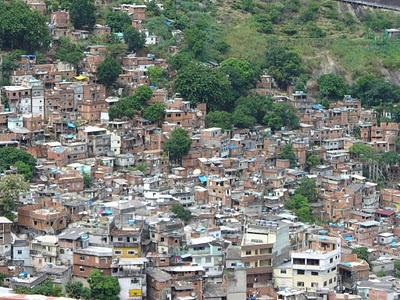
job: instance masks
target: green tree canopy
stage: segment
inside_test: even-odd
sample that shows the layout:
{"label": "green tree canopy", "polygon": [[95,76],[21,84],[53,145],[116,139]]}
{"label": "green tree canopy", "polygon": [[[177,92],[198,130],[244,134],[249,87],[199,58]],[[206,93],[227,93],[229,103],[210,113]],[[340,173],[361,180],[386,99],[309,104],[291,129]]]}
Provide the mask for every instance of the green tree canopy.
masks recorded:
{"label": "green tree canopy", "polygon": [[370,263],[369,259],[369,255],[368,248],[366,247],[357,247],[359,248],[354,248],[352,251],[352,253],[357,255],[358,258],[364,260],[369,263]]}
{"label": "green tree canopy", "polygon": [[273,46],[268,48],[266,52],[265,68],[268,70],[269,74],[273,76],[279,87],[286,89],[289,85],[293,83],[303,72],[302,62],[300,56],[296,53],[284,47],[278,46]]}
{"label": "green tree canopy", "polygon": [[232,129],[233,122],[231,113],[223,111],[214,111],[208,113],[205,120],[207,128],[213,127],[217,127],[221,128],[225,130],[229,130]]}
{"label": "green tree canopy", "polygon": [[273,130],[279,130],[283,127],[290,129],[297,128],[299,124],[299,120],[296,114],[294,107],[289,104],[285,103],[273,103],[271,109],[267,112],[263,118],[262,123],[268,126]]}
{"label": "green tree canopy", "polygon": [[107,14],[106,20],[106,24],[111,28],[112,32],[116,32],[121,33],[125,31],[128,28],[132,26],[132,22],[130,17],[126,12],[120,11],[112,11]]}
{"label": "green tree canopy", "polygon": [[0,47],[7,50],[16,49],[23,49],[29,51],[38,50],[47,48],[50,42],[49,32],[46,23],[46,18],[39,13],[38,11],[32,10],[22,1],[10,1],[0,0]]}
{"label": "green tree canopy", "polygon": [[67,296],[76,299],[81,299],[86,297],[84,297],[85,293],[87,296],[88,292],[84,290],[86,289],[88,289],[83,286],[82,282],[76,281],[69,281],[66,285],[65,287],[66,293]]}
{"label": "green tree canopy", "polygon": [[16,201],[18,201],[20,193],[28,191],[30,186],[23,176],[18,174],[5,175],[7,176],[0,177],[0,197],[1,203],[2,215],[10,219],[10,220],[14,220],[14,216],[13,212],[16,207]]}
{"label": "green tree canopy", "polygon": [[181,94],[184,99],[189,101],[194,104],[201,103],[206,103],[210,110],[232,110],[232,104],[230,94],[230,84],[228,79],[225,74],[218,69],[213,69],[197,63],[192,63],[184,67],[179,70],[174,83],[175,91]]}
{"label": "green tree canopy", "polygon": [[330,100],[341,100],[348,92],[348,87],[344,80],[341,76],[334,74],[326,74],[319,77],[318,81],[319,93],[320,97],[329,99]]}
{"label": "green tree canopy", "polygon": [[169,153],[169,158],[174,161],[181,162],[183,156],[187,154],[189,152],[191,144],[191,139],[188,133],[185,129],[181,128],[176,128],[171,132],[169,137],[168,139],[164,144],[164,150]]}
{"label": "green tree canopy", "polygon": [[373,158],[375,154],[375,150],[369,145],[361,143],[356,143],[350,147],[349,151],[352,156],[358,159],[365,160],[369,160]]}
{"label": "green tree canopy", "polygon": [[85,173],[84,172],[83,177],[84,187],[86,188],[90,188],[90,187],[92,183],[92,179],[90,175],[91,174]]}
{"label": "green tree canopy", "polygon": [[319,165],[321,162],[321,160],[319,156],[312,154],[308,154],[307,152],[306,162],[306,166],[308,170]]}
{"label": "green tree canopy", "polygon": [[313,202],[317,201],[318,195],[318,191],[316,185],[316,181],[313,179],[306,177],[304,177],[300,182],[299,187],[297,188],[295,193],[303,196],[306,197],[309,202]]}
{"label": "green tree canopy", "polygon": [[81,48],[79,44],[72,43],[69,39],[65,38],[61,38],[63,39],[60,39],[60,43],[56,51],[56,58],[62,61],[67,62],[76,66],[80,63],[84,56],[83,50]]}
{"label": "green tree canopy", "polygon": [[143,113],[143,117],[148,120],[159,123],[163,121],[165,117],[165,112],[166,108],[164,104],[162,103],[154,103],[144,109]]}
{"label": "green tree canopy", "polygon": [[138,50],[143,48],[145,44],[145,36],[137,30],[134,28],[130,27],[124,31],[124,39],[126,43],[128,46],[128,50],[132,52],[137,52]]}
{"label": "green tree canopy", "polygon": [[287,208],[293,211],[299,219],[300,221],[305,222],[313,222],[314,218],[312,214],[312,211],[310,207],[308,199],[304,196],[300,194],[295,194],[295,195],[289,198],[285,205],[286,207]]}
{"label": "green tree canopy", "polygon": [[29,181],[32,179],[33,175],[33,171],[32,166],[22,161],[17,161],[15,164],[16,170],[17,168],[17,173],[23,176],[25,180]]}
{"label": "green tree canopy", "polygon": [[95,298],[97,300],[118,300],[120,291],[121,290],[118,279],[115,277],[104,275],[97,269],[91,272],[87,281],[88,281],[90,287],[91,293]]}
{"label": "green tree canopy", "polygon": [[151,98],[153,94],[153,92],[151,88],[149,86],[145,85],[140,85],[134,92],[134,97],[138,99],[139,102],[143,105],[147,103]]}
{"label": "green tree canopy", "polygon": [[281,159],[288,159],[290,162],[290,167],[295,167],[297,163],[297,159],[292,147],[293,146],[289,144],[285,144],[287,145],[284,145],[278,155],[278,158]]}
{"label": "green tree canopy", "polygon": [[194,56],[195,57],[200,59],[203,58],[206,46],[207,40],[207,36],[206,32],[203,31],[197,27],[193,27],[185,31],[185,41],[187,45],[188,50],[192,52]]}
{"label": "green tree canopy", "polygon": [[152,84],[156,85],[158,87],[162,87],[167,83],[166,72],[164,68],[157,66],[152,66],[148,68],[147,69],[147,74],[151,83]]}
{"label": "green tree canopy", "polygon": [[72,24],[74,25],[75,29],[82,29],[86,28],[91,30],[96,23],[96,8],[93,0],[72,0],[70,11],[69,11]]}
{"label": "green tree canopy", "polygon": [[231,58],[224,60],[221,64],[221,69],[228,77],[232,87],[235,92],[236,96],[240,96],[246,93],[249,88],[255,83],[257,72],[251,63],[245,60],[240,59],[236,58]]}
{"label": "green tree canopy", "polygon": [[191,212],[183,207],[180,203],[174,203],[171,208],[171,212],[172,212],[180,219],[185,222],[188,222],[191,218]]}
{"label": "green tree canopy", "polygon": [[17,167],[17,172],[24,175],[28,179],[30,180],[32,176],[34,171],[34,167],[36,166],[36,160],[31,154],[24,151],[18,148],[8,147],[2,147],[0,150],[0,172],[3,172],[7,170],[12,166]]}
{"label": "green tree canopy", "polygon": [[113,58],[109,56],[105,58],[105,59],[98,67],[97,73],[98,81],[102,84],[109,88],[114,85],[115,82],[117,81],[118,77],[122,71],[122,69],[119,63]]}
{"label": "green tree canopy", "polygon": [[396,103],[400,101],[400,87],[397,86],[383,79],[378,78],[371,75],[360,77],[352,87],[352,94],[361,100],[363,105],[370,106],[377,106],[385,103],[392,102]]}
{"label": "green tree canopy", "polygon": [[109,118],[112,120],[116,119],[127,118],[132,119],[135,115],[136,114],[142,110],[143,106],[141,102],[134,96],[129,96],[121,98],[120,98],[118,102],[112,105],[109,109]]}

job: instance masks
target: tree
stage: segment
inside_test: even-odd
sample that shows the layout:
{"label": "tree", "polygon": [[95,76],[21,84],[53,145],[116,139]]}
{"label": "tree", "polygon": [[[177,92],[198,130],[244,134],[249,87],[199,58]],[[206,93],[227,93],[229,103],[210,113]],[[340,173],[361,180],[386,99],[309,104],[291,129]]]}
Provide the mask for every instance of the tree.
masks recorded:
{"label": "tree", "polygon": [[90,296],[90,291],[89,289],[84,287],[82,283],[78,281],[70,281],[66,284],[65,288],[67,296],[76,299],[88,299]]}
{"label": "tree", "polygon": [[159,124],[164,120],[165,116],[165,112],[166,108],[164,104],[162,103],[155,103],[149,106],[144,109],[143,116],[144,118],[153,122],[157,122]]}
{"label": "tree", "polygon": [[302,62],[300,56],[296,53],[287,49],[287,48],[279,46],[273,46],[267,49],[266,54],[265,68],[268,70],[269,74],[273,76],[279,87],[285,89],[291,84],[295,81],[295,79],[301,75],[303,71]]}
{"label": "tree", "polygon": [[90,175],[88,173],[84,173],[83,176],[84,187],[87,189],[88,187],[89,189],[92,183],[92,179]]}
{"label": "tree", "polygon": [[153,92],[151,88],[149,86],[145,85],[142,85],[135,89],[134,96],[142,105],[146,104],[146,102],[150,100],[153,94]]}
{"label": "tree", "polygon": [[289,104],[283,103],[272,103],[271,108],[267,110],[262,120],[262,123],[268,126],[273,130],[279,130],[283,127],[288,127],[286,128],[292,129],[297,128],[299,124],[299,120],[296,114],[294,107]]}
{"label": "tree", "polygon": [[375,154],[375,150],[369,145],[361,143],[356,143],[350,147],[349,151],[351,155],[355,158],[363,160],[370,160]]}
{"label": "tree", "polygon": [[288,159],[290,162],[290,167],[295,167],[297,163],[297,159],[292,147],[293,146],[289,144],[285,144],[287,145],[284,145],[278,155],[278,158],[281,159]]}
{"label": "tree", "polygon": [[130,17],[126,12],[120,11],[112,11],[107,15],[106,20],[106,24],[110,27],[113,32],[117,32],[119,33],[123,32],[128,28],[132,26],[132,22]]}
{"label": "tree", "polygon": [[16,170],[17,168],[17,173],[23,176],[25,180],[29,181],[32,179],[33,175],[33,171],[30,165],[22,161],[17,161],[15,164]]}
{"label": "tree", "polygon": [[56,58],[64,62],[68,62],[76,67],[80,63],[84,56],[83,50],[81,48],[78,44],[72,43],[69,39],[65,38],[61,38],[63,39],[60,39],[60,43],[56,51]]}
{"label": "tree", "polygon": [[327,74],[320,76],[318,80],[319,92],[320,97],[329,99],[330,100],[339,100],[343,98],[348,92],[348,88],[347,85],[342,77],[334,74]]}
{"label": "tree", "polygon": [[87,281],[88,281],[90,287],[91,293],[95,298],[97,300],[119,300],[120,286],[117,278],[111,276],[103,275],[100,271],[96,269],[91,272]]}
{"label": "tree", "polygon": [[188,133],[185,129],[181,128],[176,128],[171,132],[170,136],[164,145],[164,149],[169,155],[170,160],[181,162],[183,156],[187,154],[189,152],[191,144],[191,139]]}
{"label": "tree", "polygon": [[363,105],[370,106],[377,106],[388,102],[392,102],[396,103],[400,101],[400,87],[397,86],[383,79],[378,78],[371,75],[365,75],[367,76],[360,77],[352,87],[351,90],[353,95],[360,99],[361,99]]}
{"label": "tree", "polygon": [[213,112],[209,112],[206,116],[205,122],[207,127],[207,128],[214,127],[219,127],[225,130],[231,130],[232,128],[233,123],[232,114],[228,112],[222,111],[215,111]]}
{"label": "tree", "polygon": [[166,79],[165,69],[162,68],[158,66],[152,66],[148,68],[147,69],[147,74],[151,83],[159,87],[163,87],[165,84],[167,80]]}
{"label": "tree", "polygon": [[178,72],[174,83],[175,91],[181,94],[183,98],[194,104],[201,103],[206,103],[210,110],[231,110],[233,105],[229,100],[233,100],[230,97],[230,84],[228,79],[225,74],[218,69],[213,69],[197,63],[191,63],[185,67],[181,68]]}
{"label": "tree", "polygon": [[247,111],[243,108],[236,108],[232,115],[233,124],[237,127],[240,128],[251,128],[255,126],[256,122],[256,118],[254,117]]}
{"label": "tree", "polygon": [[3,287],[4,285],[4,281],[7,277],[7,274],[6,274],[2,272],[0,272],[0,286]]}
{"label": "tree", "polygon": [[231,58],[224,60],[221,64],[221,69],[228,77],[232,87],[234,89],[236,96],[240,96],[244,94],[255,82],[256,77],[257,73],[253,68],[252,64],[248,61],[236,58]]}
{"label": "tree", "polygon": [[288,201],[285,203],[285,207],[293,211],[299,219],[300,221],[305,222],[313,222],[314,219],[312,213],[309,203],[308,199],[302,195],[300,194],[295,194],[294,196],[290,197]]}
{"label": "tree", "polygon": [[10,1],[0,0],[0,47],[7,50],[18,49],[23,49],[29,51],[39,50],[47,48],[50,42],[49,32],[46,23],[46,18],[37,11],[36,10],[32,10],[22,1]]}
{"label": "tree", "polygon": [[180,203],[175,203],[172,205],[171,212],[172,212],[180,219],[185,222],[188,222],[191,218],[191,212],[183,207]]}
{"label": "tree", "polygon": [[[20,171],[24,176],[28,176],[30,180],[31,179],[34,169],[36,165],[36,159],[30,154],[18,148],[10,147],[2,147],[0,150],[0,172],[3,172],[7,170],[12,166],[16,166],[18,174]],[[26,169],[29,167],[30,170]]]}
{"label": "tree", "polygon": [[314,167],[318,166],[321,162],[321,160],[319,156],[312,154],[307,154],[306,161],[306,168],[309,170]]}
{"label": "tree", "polygon": [[105,59],[98,67],[97,73],[98,79],[99,82],[109,88],[114,85],[114,84],[118,78],[118,77],[122,71],[122,69],[120,65],[116,60],[109,56],[105,58]]}
{"label": "tree", "polygon": [[14,220],[14,215],[13,211],[15,210],[16,206],[16,202],[18,199],[20,193],[28,191],[30,186],[25,180],[22,175],[14,174],[10,174],[12,175],[7,175],[0,178],[0,197],[1,203],[2,215],[10,219],[10,220]]}
{"label": "tree", "polygon": [[369,255],[368,248],[366,247],[357,247],[359,248],[354,248],[352,251],[352,253],[357,255],[358,258],[364,260],[369,264]]}
{"label": "tree", "polygon": [[207,35],[204,31],[197,27],[193,27],[185,31],[185,40],[188,50],[192,52],[194,57],[199,59],[203,58],[206,46],[207,40]]}
{"label": "tree", "polygon": [[110,107],[109,112],[109,118],[112,120],[116,119],[127,118],[132,119],[138,112],[142,110],[142,103],[134,96],[127,96],[129,97],[124,97],[119,99],[119,101]]}
{"label": "tree", "polygon": [[300,181],[300,184],[295,193],[303,196],[306,197],[309,202],[314,202],[317,200],[318,196],[318,192],[316,186],[316,181],[313,179],[306,177]]}
{"label": "tree", "polygon": [[93,0],[72,0],[71,7],[69,12],[70,14],[71,21],[76,29],[82,29],[86,28],[91,30],[96,23],[96,15],[95,17],[96,8]]}
{"label": "tree", "polygon": [[132,52],[137,52],[137,50],[141,49],[144,47],[145,43],[145,36],[137,30],[133,28],[129,28],[124,31],[124,39],[128,46],[128,50]]}

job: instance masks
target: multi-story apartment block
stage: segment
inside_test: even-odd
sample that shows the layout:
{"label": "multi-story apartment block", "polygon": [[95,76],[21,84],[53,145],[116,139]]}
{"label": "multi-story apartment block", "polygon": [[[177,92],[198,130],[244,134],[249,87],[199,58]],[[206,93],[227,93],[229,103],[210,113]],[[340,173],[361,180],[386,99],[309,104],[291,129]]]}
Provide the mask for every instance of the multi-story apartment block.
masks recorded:
{"label": "multi-story apartment block", "polygon": [[303,289],[311,291],[315,291],[321,288],[333,289],[338,285],[337,268],[341,258],[341,250],[340,241],[338,238],[321,235],[310,235],[306,240],[304,246],[297,250],[292,251],[290,262],[280,265],[274,269],[274,286],[281,288],[290,288]]}

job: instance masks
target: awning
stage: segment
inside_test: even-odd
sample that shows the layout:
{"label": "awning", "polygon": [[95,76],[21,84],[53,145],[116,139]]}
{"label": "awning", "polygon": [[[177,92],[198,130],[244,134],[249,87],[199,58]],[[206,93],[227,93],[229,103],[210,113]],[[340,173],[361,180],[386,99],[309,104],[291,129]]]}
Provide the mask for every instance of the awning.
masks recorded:
{"label": "awning", "polygon": [[75,80],[82,81],[87,79],[87,77],[86,76],[80,75],[73,78],[77,79]]}

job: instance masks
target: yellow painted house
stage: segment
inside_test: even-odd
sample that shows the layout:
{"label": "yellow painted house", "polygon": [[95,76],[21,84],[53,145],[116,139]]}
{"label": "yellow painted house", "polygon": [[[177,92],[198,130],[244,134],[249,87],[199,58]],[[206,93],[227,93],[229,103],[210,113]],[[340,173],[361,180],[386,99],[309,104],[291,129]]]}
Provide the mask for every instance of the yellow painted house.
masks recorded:
{"label": "yellow painted house", "polygon": [[115,228],[111,231],[111,240],[113,247],[113,256],[116,258],[136,258],[141,257],[141,228],[135,227],[129,227],[127,228],[123,228],[119,229]]}

